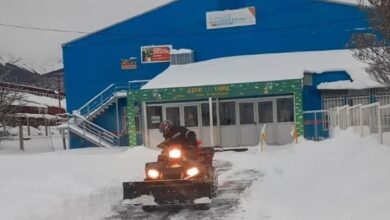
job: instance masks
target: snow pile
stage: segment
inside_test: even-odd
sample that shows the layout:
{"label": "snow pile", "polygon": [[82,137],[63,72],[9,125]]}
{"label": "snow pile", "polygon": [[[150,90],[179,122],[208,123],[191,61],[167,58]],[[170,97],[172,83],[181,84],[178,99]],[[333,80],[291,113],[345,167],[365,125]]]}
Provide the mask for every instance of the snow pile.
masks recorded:
{"label": "snow pile", "polygon": [[302,79],[304,71],[320,74],[324,72],[335,71],[346,71],[351,77],[354,82],[347,82],[355,87],[367,87],[372,88],[382,86],[372,79],[365,71],[366,65],[354,58],[351,50],[330,50],[328,51],[295,52],[237,56],[221,58],[200,62],[183,65],[172,65],[167,69],[143,86],[142,89],[150,89],[197,86],[228,84],[236,83],[259,82],[294,79]]}
{"label": "snow pile", "polygon": [[[335,219],[339,220],[346,219],[389,219],[390,213],[388,206],[390,199],[390,158],[390,151],[389,146],[381,146],[371,137],[361,138],[351,132],[344,132],[339,134],[333,139],[316,143],[302,140],[300,145],[291,146],[281,150],[269,150],[261,154],[251,156],[252,162],[257,164],[265,176],[253,184],[246,192],[242,200],[242,210],[237,211],[235,219],[272,219],[276,220],[295,219],[305,220],[314,219]],[[257,157],[257,161],[253,157]]]}
{"label": "snow pile", "polygon": [[[362,138],[349,131],[340,133],[336,133],[333,139],[317,142],[300,140],[299,144],[292,144],[284,146],[267,146],[265,151],[261,152],[257,146],[247,152],[239,153],[233,152],[217,153],[215,157],[217,164],[226,163],[233,165],[221,173],[218,179],[220,185],[229,186],[250,179],[254,180],[251,186],[234,198],[229,198],[229,191],[222,192],[219,199],[239,199],[239,203],[231,208],[235,211],[230,215],[230,210],[220,210],[222,207],[212,207],[211,212],[217,210],[228,213],[225,219],[272,219],[276,220],[297,219],[301,220],[322,219],[334,219],[338,220],[351,219],[357,220],[376,219],[389,219],[390,211],[387,206],[390,202],[390,146],[379,145],[373,137]],[[141,181],[144,176],[144,163],[155,160],[158,152],[141,147],[131,149],[121,148],[113,148],[109,149],[95,148],[36,154],[1,155],[3,142],[0,142],[0,219],[60,219],[102,219],[106,216],[112,216],[111,206],[122,203],[122,181]],[[173,214],[178,219],[183,219],[191,209]]]}
{"label": "snow pile", "polygon": [[18,219],[41,220],[48,219],[64,220],[91,219],[101,219],[110,212],[112,204],[120,202],[122,198],[122,181],[141,180],[144,176],[144,162],[154,160],[157,156],[155,152],[142,147],[138,147],[131,150],[125,148],[109,149],[98,149],[94,148],[41,154],[13,155],[0,156],[0,174],[2,181],[0,181],[0,219]]}

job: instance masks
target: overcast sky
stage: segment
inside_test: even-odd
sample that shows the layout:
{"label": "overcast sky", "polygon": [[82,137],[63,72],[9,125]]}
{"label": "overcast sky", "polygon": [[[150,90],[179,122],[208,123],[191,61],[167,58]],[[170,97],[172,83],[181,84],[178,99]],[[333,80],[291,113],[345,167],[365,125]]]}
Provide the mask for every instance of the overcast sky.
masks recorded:
{"label": "overcast sky", "polygon": [[61,44],[81,36],[84,34],[70,33],[64,33],[15,28],[3,26],[1,24],[43,28],[89,32],[95,31],[143,12],[173,0],[0,0],[0,55],[3,61],[9,59],[10,56],[21,57],[25,66],[38,72],[43,73],[62,67],[62,64],[58,61],[62,59]]}

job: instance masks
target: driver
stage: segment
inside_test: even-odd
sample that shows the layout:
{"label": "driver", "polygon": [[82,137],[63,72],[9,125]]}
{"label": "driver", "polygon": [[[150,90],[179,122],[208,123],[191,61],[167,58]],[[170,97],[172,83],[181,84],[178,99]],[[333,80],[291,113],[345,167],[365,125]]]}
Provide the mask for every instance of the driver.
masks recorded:
{"label": "driver", "polygon": [[157,147],[164,148],[163,144],[164,145],[171,144],[178,144],[183,146],[185,150],[190,150],[194,149],[197,145],[197,140],[195,132],[192,131],[183,126],[175,125],[170,121],[169,120],[165,120],[160,123],[159,128],[160,133],[162,133],[165,140],[165,141]]}

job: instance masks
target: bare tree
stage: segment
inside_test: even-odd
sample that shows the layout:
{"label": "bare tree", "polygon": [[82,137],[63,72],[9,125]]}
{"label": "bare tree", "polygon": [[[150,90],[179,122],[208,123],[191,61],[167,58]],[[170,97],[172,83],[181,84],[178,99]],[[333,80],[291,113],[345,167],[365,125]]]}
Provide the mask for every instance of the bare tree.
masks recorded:
{"label": "bare tree", "polygon": [[[17,87],[12,89],[4,82],[3,77],[7,75],[13,69],[6,69],[4,73],[0,73],[0,133],[3,133],[4,136],[6,132],[6,126],[15,125],[17,122],[17,117],[15,117],[15,113],[19,110],[19,108],[25,104],[24,97],[17,91]],[[7,63],[15,64],[20,60],[13,58]],[[1,142],[1,137],[0,140]]]}
{"label": "bare tree", "polygon": [[387,86],[390,86],[390,35],[390,0],[359,0],[360,8],[368,15],[368,23],[371,29],[370,33],[358,34],[354,34],[351,39],[349,46],[355,48],[354,53],[355,57],[368,64],[367,72],[373,76],[377,81]]}

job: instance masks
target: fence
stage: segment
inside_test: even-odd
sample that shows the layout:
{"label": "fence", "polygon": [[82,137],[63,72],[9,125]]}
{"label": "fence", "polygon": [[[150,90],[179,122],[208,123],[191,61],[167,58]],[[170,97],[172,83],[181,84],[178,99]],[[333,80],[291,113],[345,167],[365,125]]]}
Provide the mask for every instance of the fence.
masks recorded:
{"label": "fence", "polygon": [[362,136],[371,135],[377,138],[381,144],[385,143],[390,145],[390,104],[381,106],[379,102],[364,105],[360,104],[352,106],[345,106],[333,108],[329,110],[330,127],[331,129],[337,127],[343,130],[350,128],[355,132]]}
{"label": "fence", "polygon": [[316,110],[314,111],[307,111],[303,112],[304,120],[304,135],[305,139],[313,140],[317,141],[325,139],[329,137],[329,121],[330,123],[329,117],[330,115],[328,110]]}

